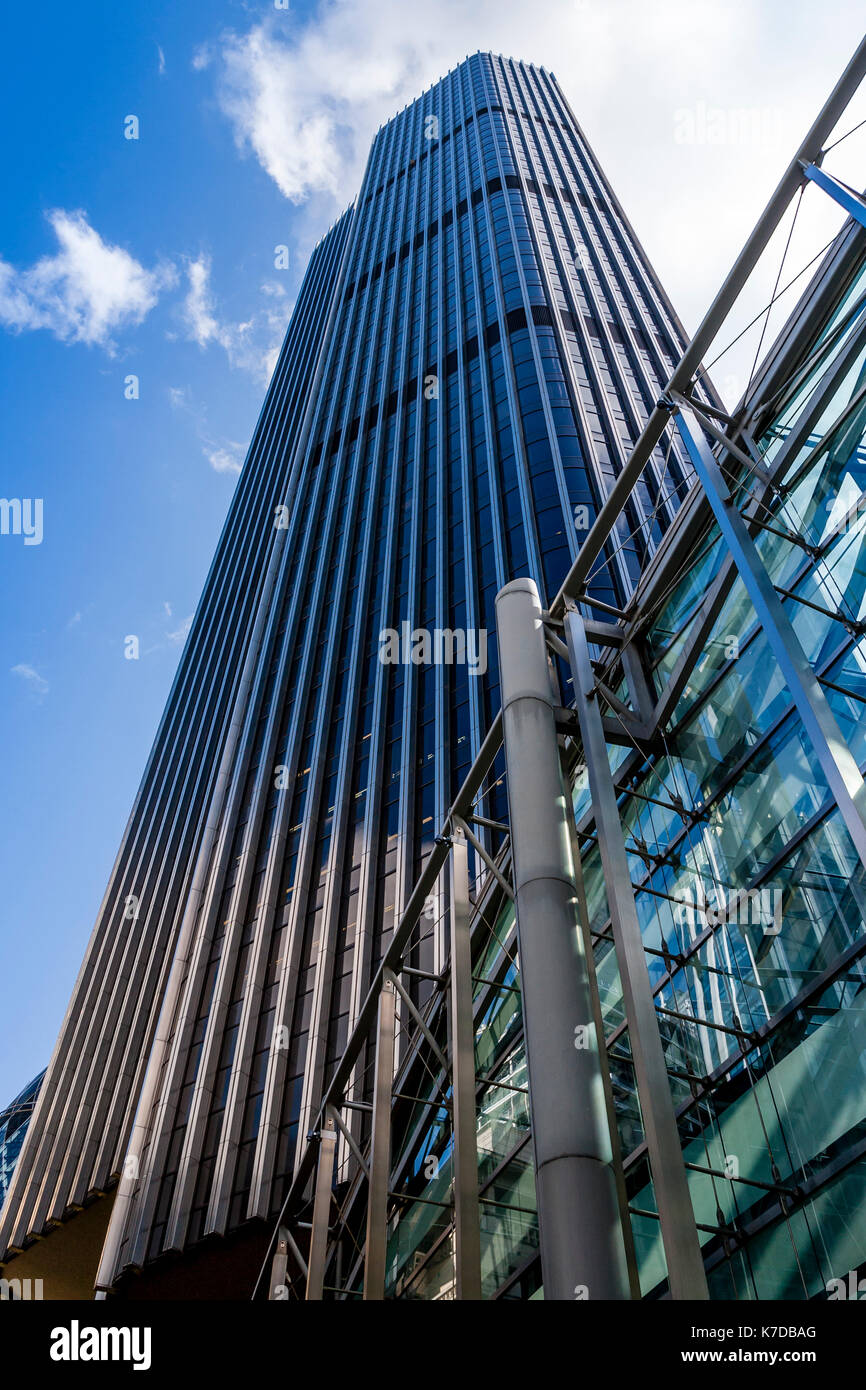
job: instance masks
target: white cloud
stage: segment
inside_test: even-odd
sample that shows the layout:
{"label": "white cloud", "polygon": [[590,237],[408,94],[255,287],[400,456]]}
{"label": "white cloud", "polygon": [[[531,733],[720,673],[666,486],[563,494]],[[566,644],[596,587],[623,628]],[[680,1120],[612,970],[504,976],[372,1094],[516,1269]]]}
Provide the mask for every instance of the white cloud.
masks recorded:
{"label": "white cloud", "polygon": [[161,46],[157,45],[158,55],[158,73],[163,76],[166,70],[166,65],[164,52]]}
{"label": "white cloud", "polygon": [[203,451],[211,466],[217,473],[231,473],[240,474],[243,456],[242,445],[230,444],[228,446],[218,447],[208,446]]}
{"label": "white cloud", "polygon": [[28,689],[35,695],[39,697],[44,696],[49,690],[48,682],[30,665],[25,663],[20,663],[10,668],[10,672],[24,682]]}
{"label": "white cloud", "polygon": [[[318,72],[304,61],[304,50],[312,44],[319,47],[316,29],[308,30],[306,42],[286,43],[277,37],[267,20],[243,36],[227,35],[221,51],[222,76],[221,103],[234,124],[236,142],[242,148],[249,146],[286,197],[299,202],[312,190],[337,194],[343,158],[339,139],[348,109],[330,82],[328,62]],[[342,72],[344,52],[336,55],[335,72]],[[363,70],[366,60],[363,52],[356,54]]]}
{"label": "white cloud", "polygon": [[[277,282],[266,282],[260,287],[266,302],[245,321],[233,324],[218,317],[218,306],[210,284],[211,266],[210,256],[204,255],[187,263],[188,289],[181,307],[181,315],[188,337],[204,349],[213,342],[224,349],[232,366],[247,371],[264,384],[269,381],[291,312],[284,288]],[[172,396],[172,404],[181,403]]]}
{"label": "white cloud", "polygon": [[162,289],[176,282],[176,273],[171,266],[161,265],[149,271],[122,247],[106,242],[89,223],[85,212],[56,209],[47,215],[60,247],[56,254],[44,257],[22,271],[0,259],[0,323],[16,332],[46,328],[60,340],[100,345],[113,352],[112,334],[120,328],[141,323],[157,302]]}
{"label": "white cloud", "polygon": [[177,630],[166,634],[168,641],[174,645],[182,645],[186,638],[190,630],[194,616],[191,614],[185,618]]}
{"label": "white cloud", "polygon": [[209,286],[210,268],[210,257],[203,256],[188,263],[187,270],[189,281],[189,289],[184,301],[182,312],[189,336],[203,348],[211,341],[220,337],[220,327],[212,312],[214,302]]}
{"label": "white cloud", "polygon": [[[216,473],[240,474],[246,449],[242,444],[224,439],[220,440],[213,437],[208,427],[206,406],[196,404],[192,398],[189,388],[170,387],[168,393],[172,407],[189,415],[194,424],[195,431],[202,444],[202,453]],[[170,606],[165,604],[167,615],[171,616]]]}

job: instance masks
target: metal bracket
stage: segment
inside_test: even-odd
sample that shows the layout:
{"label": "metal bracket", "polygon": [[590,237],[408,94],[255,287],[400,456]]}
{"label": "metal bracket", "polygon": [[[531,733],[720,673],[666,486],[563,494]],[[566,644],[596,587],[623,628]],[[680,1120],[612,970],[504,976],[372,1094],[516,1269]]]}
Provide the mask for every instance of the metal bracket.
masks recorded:
{"label": "metal bracket", "polygon": [[452,824],[461,830],[478,855],[497,881],[509,898],[513,901],[514,897],[513,889],[483,845],[464,820],[455,814],[452,818]]}
{"label": "metal bracket", "polygon": [[845,211],[866,228],[866,203],[861,195],[821,168],[816,162],[809,163],[801,160],[800,163],[806,178],[813,182],[838,203]]}
{"label": "metal bracket", "polygon": [[447,1075],[450,1069],[447,1060],[444,1055],[434,1037],[411,998],[395,974],[387,969],[384,973],[384,979],[392,984],[412,1016],[443,1070]]}

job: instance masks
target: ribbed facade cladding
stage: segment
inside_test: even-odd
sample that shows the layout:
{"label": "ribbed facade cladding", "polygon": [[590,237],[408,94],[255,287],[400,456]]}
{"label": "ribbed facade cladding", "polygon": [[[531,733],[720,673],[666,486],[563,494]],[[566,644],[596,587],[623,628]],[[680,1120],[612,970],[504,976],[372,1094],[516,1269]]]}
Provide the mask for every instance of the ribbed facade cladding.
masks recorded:
{"label": "ribbed facade cladding", "polygon": [[[0,1249],[18,1247],[93,1194],[119,1184],[100,1280],[279,1208],[303,1136],[437,828],[499,705],[492,601],[508,578],[530,573],[547,596],[555,592],[684,346],[679,325],[551,74],[483,53],[466,60],[376,134],[359,198],[314,251],[0,1222]],[[653,459],[630,499],[589,590],[616,608],[628,595],[684,497],[689,466],[679,442]],[[489,632],[486,673],[463,664],[382,662],[380,632],[410,629]],[[442,968],[445,932],[436,912],[414,962],[422,971]],[[485,809],[494,818],[505,809],[502,788],[492,787]]]}

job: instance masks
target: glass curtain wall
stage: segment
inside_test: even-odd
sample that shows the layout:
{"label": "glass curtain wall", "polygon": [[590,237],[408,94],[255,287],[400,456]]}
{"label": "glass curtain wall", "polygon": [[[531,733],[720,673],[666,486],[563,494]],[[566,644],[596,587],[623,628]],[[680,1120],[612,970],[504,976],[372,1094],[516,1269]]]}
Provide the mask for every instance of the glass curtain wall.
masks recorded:
{"label": "glass curtain wall", "polygon": [[[712,1299],[799,1300],[831,1296],[834,1281],[866,1266],[866,875],[741,581],[736,576],[652,756],[624,741],[609,747],[633,885]],[[866,767],[866,269],[862,253],[800,357],[805,363],[777,395],[757,443],[768,460],[799,433],[756,544],[856,760]],[[477,1137],[484,1297],[542,1297],[514,912],[498,895],[478,908],[473,942],[477,1086]],[[425,1299],[453,1297],[449,1093],[438,1091],[427,1057],[414,1062],[398,1083],[421,1098],[412,1108],[395,1104],[395,1202],[388,1246],[388,1296]],[[591,931],[642,1295],[652,1299],[666,1293],[666,1272],[586,780],[576,747],[573,795],[583,880],[585,927]],[[654,610],[644,636],[655,692],[661,695],[728,553],[714,524],[704,525]],[[605,681],[627,698],[617,657]],[[742,471],[738,494],[742,502],[754,479]],[[443,1009],[433,1023],[444,1041]]]}
{"label": "glass curtain wall", "polygon": [[[621,787],[620,813],[712,1298],[801,1299],[826,1296],[829,1283],[866,1263],[866,875],[742,583],[736,578],[652,757],[621,747],[609,751]],[[800,425],[808,426],[802,448],[792,454],[755,544],[859,766],[866,764],[866,553],[863,496],[866,485],[866,271],[861,264],[811,345],[811,364],[782,394],[758,444],[771,460]],[[665,1290],[666,1269],[646,1156],[600,864],[584,787],[575,786],[575,807],[581,833],[583,867],[643,1292],[650,1297]],[[727,552],[715,526],[707,528],[646,632],[656,693],[661,695]],[[755,478],[743,472],[737,497],[743,502]]]}

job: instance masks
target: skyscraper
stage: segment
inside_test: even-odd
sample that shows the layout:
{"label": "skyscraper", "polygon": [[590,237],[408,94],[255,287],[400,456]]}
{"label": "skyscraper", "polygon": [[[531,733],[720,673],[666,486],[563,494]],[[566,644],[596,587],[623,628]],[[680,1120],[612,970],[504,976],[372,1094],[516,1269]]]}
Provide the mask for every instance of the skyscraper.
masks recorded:
{"label": "skyscraper", "polygon": [[[217,1235],[241,1239],[278,1213],[304,1137],[434,836],[499,707],[493,598],[508,579],[530,574],[544,597],[553,598],[684,347],[682,328],[551,73],[480,53],[464,61],[376,133],[359,196],[314,251],[0,1219],[0,1248],[14,1254],[88,1205],[101,1206],[106,1227],[100,1286]],[[678,438],[657,447],[630,495],[588,587],[596,603],[619,613],[686,496],[687,453]],[[448,954],[439,899],[413,952],[413,1001],[423,1003]],[[505,813],[505,790],[493,780],[481,809],[494,826]],[[373,1093],[370,1073],[358,1081],[360,1105]]]}
{"label": "skyscraper", "polygon": [[0,1207],[5,1198],[35,1104],[43,1074],[39,1073],[0,1113]]}

